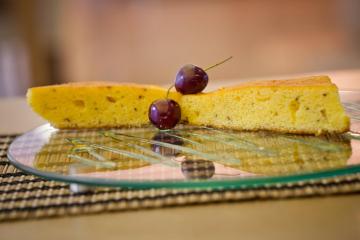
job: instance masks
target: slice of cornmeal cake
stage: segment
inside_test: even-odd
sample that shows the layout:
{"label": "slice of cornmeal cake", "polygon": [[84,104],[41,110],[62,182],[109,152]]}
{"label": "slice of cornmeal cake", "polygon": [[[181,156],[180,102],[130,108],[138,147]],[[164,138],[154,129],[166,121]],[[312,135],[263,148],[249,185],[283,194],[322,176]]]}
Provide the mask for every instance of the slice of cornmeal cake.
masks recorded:
{"label": "slice of cornmeal cake", "polygon": [[[193,125],[202,125],[220,128],[227,128],[243,130],[268,130],[293,133],[318,134],[325,132],[341,133],[349,129],[350,122],[340,102],[337,86],[333,84],[327,76],[316,76],[290,80],[256,81],[249,82],[233,87],[220,89],[213,92],[190,95],[183,95],[171,91],[169,97],[180,103],[183,121]],[[166,89],[154,86],[130,84],[110,83],[98,83],[87,83],[68,84],[31,88],[28,92],[28,102],[37,113],[47,120],[54,126],[60,128],[92,128],[109,127],[138,126],[149,123],[148,116],[148,108],[153,101],[166,96]]]}
{"label": "slice of cornmeal cake", "polygon": [[[84,83],[73,83],[32,88],[28,90],[27,97],[28,102],[34,111],[51,123],[54,127],[61,128],[90,128],[113,127],[140,126],[149,123],[148,116],[148,109],[150,105],[154,100],[165,97],[167,90],[156,86],[122,83],[96,82],[86,82]],[[170,92],[170,97],[179,102],[181,95],[176,92]]]}
{"label": "slice of cornmeal cake", "polygon": [[340,101],[337,86],[331,82],[328,76],[315,76],[290,80],[251,81],[234,87],[225,88],[212,92],[193,95],[184,95],[181,99],[181,107],[183,115],[190,124],[197,125],[205,125],[220,128],[229,128],[243,130],[269,130],[282,132],[312,134],[320,134],[324,132],[340,133],[349,130],[350,121],[348,116],[345,113]]}

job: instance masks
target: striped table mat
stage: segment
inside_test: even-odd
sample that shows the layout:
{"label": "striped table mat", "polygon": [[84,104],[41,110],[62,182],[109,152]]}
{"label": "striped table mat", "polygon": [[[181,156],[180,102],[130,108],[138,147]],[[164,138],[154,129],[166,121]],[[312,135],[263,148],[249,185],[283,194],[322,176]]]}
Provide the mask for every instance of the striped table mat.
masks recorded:
{"label": "striped table mat", "polygon": [[78,193],[74,193],[69,190],[69,185],[62,183],[47,180],[22,172],[10,164],[6,156],[7,148],[15,136],[0,136],[0,221],[23,220],[50,217],[54,217],[114,211],[166,207],[170,206],[193,205],[198,204],[269,199],[275,199],[340,194],[360,193],[360,174],[337,177],[315,181],[303,182],[288,184],[281,184],[264,187],[247,189],[214,190],[210,189],[159,189],[137,190],[102,188],[96,188],[89,192]]}

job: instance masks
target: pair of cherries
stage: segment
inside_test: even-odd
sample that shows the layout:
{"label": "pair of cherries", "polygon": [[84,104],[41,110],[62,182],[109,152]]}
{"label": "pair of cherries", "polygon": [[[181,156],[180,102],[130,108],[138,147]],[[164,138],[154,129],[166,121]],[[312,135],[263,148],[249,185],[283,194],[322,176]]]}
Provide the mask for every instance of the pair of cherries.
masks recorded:
{"label": "pair of cherries", "polygon": [[156,100],[150,105],[149,110],[148,116],[151,123],[159,129],[162,130],[170,129],[176,126],[176,125],[181,119],[181,109],[178,103],[172,99],[169,99],[168,96],[170,89],[175,86],[177,91],[184,95],[189,94],[194,94],[202,92],[208,84],[208,76],[206,72],[207,71],[231,59],[232,57],[228,58],[205,69],[205,70],[192,64],[188,64],[182,67],[179,71],[176,76],[175,84],[170,87],[167,94],[166,98]]}

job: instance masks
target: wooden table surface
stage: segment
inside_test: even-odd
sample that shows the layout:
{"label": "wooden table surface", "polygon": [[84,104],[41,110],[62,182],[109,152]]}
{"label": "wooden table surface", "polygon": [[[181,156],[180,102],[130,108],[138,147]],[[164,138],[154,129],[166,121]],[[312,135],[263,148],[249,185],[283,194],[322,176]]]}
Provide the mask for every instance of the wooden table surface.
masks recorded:
{"label": "wooden table surface", "polygon": [[[0,224],[1,239],[104,239],[220,239],[224,238],[243,239],[360,239],[360,194],[351,195],[284,200],[256,201],[183,207],[108,213],[103,214],[67,217],[63,218],[11,222]],[[24,98],[14,98],[10,99],[0,99],[0,134],[24,132],[45,122],[33,114],[26,104]],[[346,71],[337,71],[329,74],[340,89],[360,89],[360,70],[350,70]]]}

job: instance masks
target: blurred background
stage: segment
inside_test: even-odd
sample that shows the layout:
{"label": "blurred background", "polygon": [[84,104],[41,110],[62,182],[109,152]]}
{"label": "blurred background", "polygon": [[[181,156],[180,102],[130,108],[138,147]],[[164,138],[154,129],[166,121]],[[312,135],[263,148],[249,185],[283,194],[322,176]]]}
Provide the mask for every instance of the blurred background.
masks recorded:
{"label": "blurred background", "polygon": [[278,75],[291,75],[347,69],[360,69],[360,0],[274,0],[270,1],[258,0],[201,0],[197,1],[133,0],[116,1],[112,0],[0,0],[0,97],[23,95],[28,87],[76,81],[110,81],[133,82],[170,85],[180,67],[188,62],[202,67],[206,67],[229,56],[235,56],[231,61],[211,71],[210,76],[212,82],[219,82],[230,79],[265,78]]}

